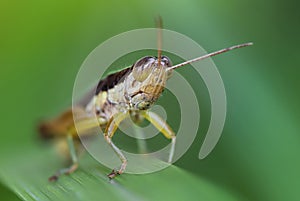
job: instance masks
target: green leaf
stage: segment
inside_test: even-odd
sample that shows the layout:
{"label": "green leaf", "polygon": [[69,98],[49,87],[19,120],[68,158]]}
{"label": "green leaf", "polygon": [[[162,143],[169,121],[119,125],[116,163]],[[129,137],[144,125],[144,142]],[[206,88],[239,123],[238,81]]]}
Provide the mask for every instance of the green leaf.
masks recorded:
{"label": "green leaf", "polygon": [[24,200],[120,200],[184,200],[188,199],[207,200],[237,200],[235,197],[221,188],[201,178],[173,165],[166,169],[158,172],[144,175],[136,175],[124,174],[115,179],[110,181],[106,175],[110,170],[102,166],[87,154],[82,157],[79,170],[70,175],[62,175],[57,182],[48,182],[47,178],[58,169],[62,167],[62,161],[58,160],[54,152],[47,148],[43,149],[37,147],[31,148],[30,152],[21,154],[17,156],[8,158],[1,163],[0,174],[1,181],[20,197]]}

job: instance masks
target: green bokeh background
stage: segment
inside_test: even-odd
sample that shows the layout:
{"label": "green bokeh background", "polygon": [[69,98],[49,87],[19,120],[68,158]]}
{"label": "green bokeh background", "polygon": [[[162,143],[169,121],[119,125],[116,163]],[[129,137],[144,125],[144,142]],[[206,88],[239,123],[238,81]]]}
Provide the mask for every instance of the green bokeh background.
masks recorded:
{"label": "green bokeh background", "polygon": [[[299,57],[300,13],[298,9],[300,5],[297,1],[259,0],[246,1],[228,0],[203,1],[199,0],[127,1],[32,1],[0,1],[0,53],[1,129],[1,159],[18,155],[36,145],[35,127],[40,118],[54,115],[70,104],[74,79],[79,68],[85,58],[98,44],[115,35],[132,29],[154,27],[153,18],[158,15],[162,16],[165,28],[187,35],[198,43],[208,51],[212,51],[238,43],[253,41],[254,46],[217,56],[214,60],[220,72],[227,92],[228,110],[224,132],[217,146],[208,158],[201,161],[197,159],[201,137],[194,143],[190,150],[176,165],[194,173],[220,187],[235,193],[242,200],[299,200],[300,174],[300,148],[299,123],[300,117],[299,102],[300,98],[299,89],[300,61]],[[0,188],[1,200],[19,200],[16,196],[2,185]],[[186,71],[186,76],[192,75],[193,71]]]}

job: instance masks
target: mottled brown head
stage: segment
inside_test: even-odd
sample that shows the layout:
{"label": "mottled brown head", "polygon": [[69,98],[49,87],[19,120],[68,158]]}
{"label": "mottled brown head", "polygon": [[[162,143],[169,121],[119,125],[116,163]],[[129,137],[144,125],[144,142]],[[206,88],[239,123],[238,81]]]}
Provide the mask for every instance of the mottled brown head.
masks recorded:
{"label": "mottled brown head", "polygon": [[153,103],[158,99],[160,95],[163,91],[167,80],[171,75],[172,71],[166,69],[172,66],[172,64],[169,58],[163,55],[160,60],[160,64],[158,64],[158,58],[150,56],[145,56],[147,57],[142,58],[136,62],[133,66],[132,71],[125,81],[125,86],[126,96],[129,101],[131,106],[133,109],[144,110],[150,108]]}

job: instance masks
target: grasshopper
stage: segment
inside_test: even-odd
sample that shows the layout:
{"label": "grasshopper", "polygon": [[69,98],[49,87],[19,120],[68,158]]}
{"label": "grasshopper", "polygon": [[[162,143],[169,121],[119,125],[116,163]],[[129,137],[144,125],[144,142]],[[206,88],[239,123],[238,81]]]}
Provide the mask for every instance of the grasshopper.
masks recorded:
{"label": "grasshopper", "polygon": [[235,49],[252,45],[252,43],[246,43],[219,50],[173,66],[171,60],[167,57],[162,55],[161,46],[161,29],[158,29],[158,51],[157,56],[146,56],[140,59],[129,67],[109,75],[105,78],[100,80],[96,88],[96,92],[91,99],[81,105],[78,109],[88,114],[92,114],[97,116],[98,123],[91,123],[91,119],[86,118],[77,123],[75,128],[73,117],[76,113],[76,109],[70,109],[64,112],[57,118],[41,124],[39,128],[41,135],[45,138],[59,138],[67,141],[68,147],[72,162],[72,165],[67,168],[58,171],[56,174],[49,178],[50,182],[58,179],[61,174],[69,174],[75,171],[78,167],[78,144],[80,144],[78,133],[82,133],[77,130],[86,130],[100,126],[104,131],[104,137],[106,141],[118,156],[121,162],[121,166],[117,170],[113,170],[107,176],[111,179],[121,174],[125,171],[127,163],[127,159],[119,148],[113,143],[112,138],[119,125],[125,118],[130,117],[137,122],[144,119],[148,120],[152,124],[167,138],[171,140],[171,149],[169,155],[168,162],[172,163],[175,147],[176,135],[167,123],[155,113],[149,110],[158,99],[163,92],[166,85],[167,80],[171,77],[173,70],[186,65]]}

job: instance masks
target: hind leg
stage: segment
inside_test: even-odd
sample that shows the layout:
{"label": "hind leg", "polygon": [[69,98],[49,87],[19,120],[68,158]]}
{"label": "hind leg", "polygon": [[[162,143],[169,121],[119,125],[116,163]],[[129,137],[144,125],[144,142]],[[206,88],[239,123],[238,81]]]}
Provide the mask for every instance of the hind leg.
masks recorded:
{"label": "hind leg", "polygon": [[56,174],[55,174],[49,178],[49,181],[56,181],[59,177],[60,175],[65,174],[70,174],[74,172],[78,167],[78,160],[74,143],[73,135],[69,134],[67,136],[67,141],[70,154],[72,162],[72,165],[67,168],[62,169],[56,172]]}
{"label": "hind leg", "polygon": [[74,172],[78,167],[78,159],[77,154],[79,147],[75,145],[75,140],[77,140],[78,136],[77,131],[78,131],[80,135],[84,135],[84,132],[88,130],[99,126],[99,123],[93,119],[86,118],[76,124],[76,129],[74,125],[69,129],[68,130],[66,137],[68,148],[70,155],[72,163],[68,168],[64,168],[58,171],[54,175],[49,178],[49,181],[56,181],[59,177],[60,176],[64,174],[70,174]]}

